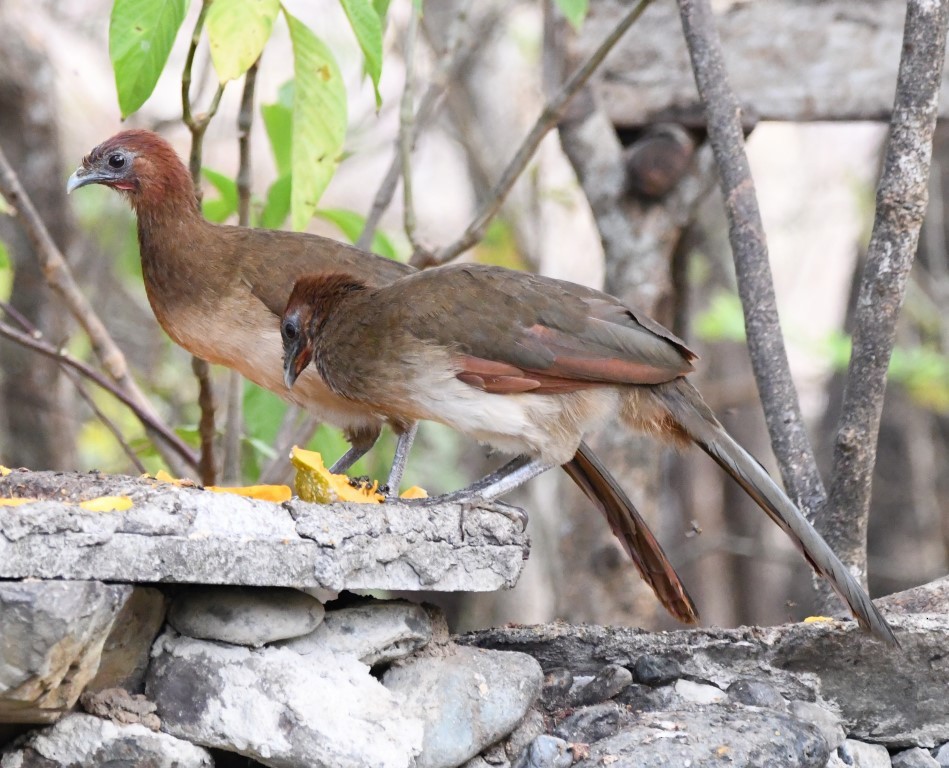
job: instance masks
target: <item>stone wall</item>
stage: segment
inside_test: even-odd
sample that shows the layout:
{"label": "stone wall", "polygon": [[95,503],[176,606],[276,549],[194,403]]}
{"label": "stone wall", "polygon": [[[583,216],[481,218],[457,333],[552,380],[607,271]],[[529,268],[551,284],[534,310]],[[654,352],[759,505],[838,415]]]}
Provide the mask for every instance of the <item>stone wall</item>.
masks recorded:
{"label": "stone wall", "polygon": [[[350,591],[488,590],[512,585],[529,546],[518,515],[502,505],[481,508],[278,504],[127,478],[17,471],[0,479],[0,496],[37,499],[0,511],[0,662],[0,768],[50,768],[84,766],[187,768],[200,766],[496,768],[703,766],[949,766],[949,616],[945,615],[947,584],[939,583],[889,601],[903,650],[889,649],[861,633],[852,622],[830,621],[779,627],[649,633],[625,628],[557,625],[503,628],[452,638],[438,609],[410,602],[359,596]],[[79,503],[106,495],[129,499],[111,512],[93,511]]]}

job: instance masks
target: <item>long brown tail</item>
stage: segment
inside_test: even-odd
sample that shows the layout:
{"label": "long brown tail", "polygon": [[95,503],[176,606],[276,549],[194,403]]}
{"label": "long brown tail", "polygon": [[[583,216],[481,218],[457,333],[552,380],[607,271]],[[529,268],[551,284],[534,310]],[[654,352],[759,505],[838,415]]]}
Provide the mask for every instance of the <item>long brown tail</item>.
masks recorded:
{"label": "long brown tail", "polygon": [[687,624],[696,624],[699,619],[696,607],[656,539],[627,496],[588,446],[582,442],[573,459],[563,465],[563,469],[605,516],[613,532],[621,542],[644,580],[652,589],[662,604],[671,615]]}
{"label": "long brown tail", "polygon": [[818,533],[759,463],[728,434],[705,403],[696,389],[684,379],[678,379],[655,390],[677,425],[730,475],[791,539],[816,571],[826,578],[863,628],[882,640],[896,646],[900,645],[891,628],[872,602],[866,592]]}

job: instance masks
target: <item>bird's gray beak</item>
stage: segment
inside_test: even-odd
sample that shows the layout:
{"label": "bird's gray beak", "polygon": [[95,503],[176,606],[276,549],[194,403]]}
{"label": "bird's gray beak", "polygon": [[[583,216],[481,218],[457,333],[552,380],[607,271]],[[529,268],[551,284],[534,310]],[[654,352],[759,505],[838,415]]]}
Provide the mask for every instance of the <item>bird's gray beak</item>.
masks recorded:
{"label": "bird's gray beak", "polygon": [[300,339],[299,339],[285,350],[284,361],[284,383],[288,389],[292,389],[297,379],[305,369],[310,362],[312,350],[309,344]]}
{"label": "bird's gray beak", "polygon": [[101,181],[101,177],[94,172],[81,166],[68,178],[66,188],[67,194],[83,186]]}

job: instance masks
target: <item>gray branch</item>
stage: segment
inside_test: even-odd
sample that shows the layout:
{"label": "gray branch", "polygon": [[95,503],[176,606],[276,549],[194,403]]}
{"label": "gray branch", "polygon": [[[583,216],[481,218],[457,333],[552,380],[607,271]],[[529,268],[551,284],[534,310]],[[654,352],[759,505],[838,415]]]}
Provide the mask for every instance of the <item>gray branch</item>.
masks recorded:
{"label": "gray branch", "polygon": [[872,476],[886,382],[886,374],[895,339],[896,326],[927,205],[930,166],[945,52],[949,1],[908,0],[896,95],[880,181],[877,188],[875,219],[854,318],[853,349],[834,449],[833,472],[828,502],[819,522],[824,533],[836,544],[839,556],[866,577],[866,539]]}
{"label": "gray branch", "polygon": [[812,513],[824,503],[825,493],[805,428],[797,394],[791,376],[776,306],[775,294],[762,222],[744,146],[740,105],[730,85],[724,63],[720,38],[716,28],[709,0],[679,0],[680,14],[699,94],[705,110],[708,134],[719,169],[739,292],[743,307],[751,362],[761,398],[771,442],[787,492],[806,512]]}

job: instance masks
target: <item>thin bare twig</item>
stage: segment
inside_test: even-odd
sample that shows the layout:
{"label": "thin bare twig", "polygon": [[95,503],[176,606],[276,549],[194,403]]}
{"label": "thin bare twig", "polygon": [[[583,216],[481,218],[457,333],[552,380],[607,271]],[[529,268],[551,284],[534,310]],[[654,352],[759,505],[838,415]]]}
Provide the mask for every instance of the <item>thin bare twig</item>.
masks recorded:
{"label": "thin bare twig", "polygon": [[225,84],[219,83],[207,111],[202,113],[195,114],[190,93],[192,78],[192,69],[197,48],[199,44],[207,13],[213,0],[203,0],[202,7],[193,30],[181,81],[182,119],[192,135],[192,145],[189,160],[189,168],[200,200],[201,193],[199,180],[202,161],[203,137],[208,125],[219,107]]}
{"label": "thin bare twig", "polygon": [[820,521],[821,528],[832,538],[843,561],[866,577],[866,538],[872,478],[889,361],[895,341],[896,326],[928,201],[928,181],[949,22],[949,1],[908,0],[895,101],[881,175],[877,189],[874,224],[854,315],[853,347],[834,449],[833,472],[828,501]]}
{"label": "thin bare twig", "polygon": [[415,238],[416,224],[412,184],[411,165],[411,153],[414,142],[414,130],[413,126],[414,108],[415,49],[419,26],[419,7],[414,1],[411,5],[410,17],[407,28],[404,51],[405,67],[405,82],[400,105],[399,138],[399,151],[403,189],[403,225],[405,233],[414,252],[419,249]]}
{"label": "thin bare twig", "polygon": [[[476,39],[480,39],[479,35],[472,33],[465,37],[462,32],[466,29],[470,0],[466,0],[461,6],[449,29],[448,41],[436,67],[434,73],[412,121],[412,146],[416,142],[420,131],[433,115],[435,108],[446,88],[470,53]],[[396,151],[384,178],[375,196],[356,246],[367,251],[370,247],[380,219],[390,204],[401,174],[401,152],[399,148],[402,137],[401,131],[397,141]]]}
{"label": "thin bare twig", "polygon": [[548,103],[473,220],[458,240],[441,249],[433,256],[428,258],[424,266],[443,264],[456,258],[481,240],[490,222],[500,209],[510,190],[526,167],[547,132],[558,123],[571,99],[586,83],[615,45],[649,6],[652,0],[640,0],[571,76],[560,90]]}
{"label": "thin bare twig", "polygon": [[[192,76],[192,67],[208,10],[212,0],[203,0],[202,7],[194,27],[181,81],[182,118],[192,135],[192,142],[189,160],[189,168],[197,196],[201,198],[200,175],[202,163],[203,141],[206,129],[218,108],[224,87],[224,83],[219,83],[208,110],[199,114],[194,114],[190,91]],[[215,415],[216,406],[210,365],[199,357],[192,357],[192,369],[199,383],[199,405],[201,413],[199,427],[201,450],[200,466],[201,482],[206,485],[215,485],[217,473],[215,454],[215,440],[216,436]]]}
{"label": "thin bare twig", "polygon": [[281,483],[286,482],[289,472],[288,456],[292,447],[296,445],[304,446],[308,443],[321,423],[318,418],[308,414],[301,421],[297,421],[302,411],[298,406],[291,405],[288,409],[279,431],[274,441],[275,456],[262,471],[258,482],[265,484]]}
{"label": "thin bare twig", "polygon": [[[253,121],[254,95],[259,62],[259,58],[246,73],[237,122],[239,142],[239,166],[236,180],[238,195],[238,223],[242,226],[250,226],[251,186],[251,162],[250,139]],[[241,479],[243,422],[243,401],[244,379],[238,372],[231,370],[227,380],[226,417],[223,446],[222,478],[225,483],[239,483]]]}
{"label": "thin bare twig", "polygon": [[805,512],[811,515],[822,506],[826,495],[802,417],[797,392],[792,380],[778,314],[764,231],[745,150],[740,105],[730,86],[723,59],[721,43],[708,0],[679,0],[680,14],[698,91],[704,106],[709,137],[719,169],[739,292],[744,312],[749,351],[772,445],[787,492]]}
{"label": "thin bare twig", "polygon": [[46,281],[61,298],[69,311],[86,332],[94,352],[104,369],[138,411],[147,416],[146,428],[156,447],[173,472],[183,475],[186,467],[175,457],[176,446],[166,438],[169,433],[152,405],[130,375],[125,357],[92,307],[77,285],[70,269],[4,154],[0,148],[0,191],[12,206],[37,256]]}
{"label": "thin bare twig", "polygon": [[[172,431],[156,417],[150,409],[143,409],[137,401],[87,364],[50,344],[35,332],[21,332],[0,320],[0,336],[33,350],[74,370],[114,396],[131,410],[151,435],[159,435],[169,449],[173,450],[183,462],[193,469],[197,469],[198,460],[193,451]],[[3,309],[8,310],[4,304]]]}

